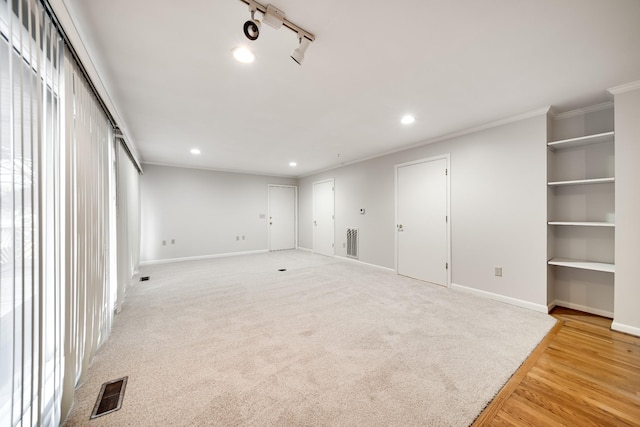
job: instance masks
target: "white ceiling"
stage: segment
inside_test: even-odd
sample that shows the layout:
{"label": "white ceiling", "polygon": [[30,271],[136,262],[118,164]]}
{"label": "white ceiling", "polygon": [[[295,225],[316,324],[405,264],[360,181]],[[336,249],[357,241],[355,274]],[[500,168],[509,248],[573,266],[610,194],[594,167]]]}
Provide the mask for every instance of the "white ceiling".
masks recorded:
{"label": "white ceiling", "polygon": [[[640,79],[640,0],[423,0],[383,1],[371,0],[273,0],[274,5],[284,11],[288,19],[316,36],[301,67],[288,57],[297,45],[296,34],[285,28],[276,30],[264,24],[259,39],[251,44],[258,59],[251,65],[235,62],[230,51],[236,46],[248,42],[242,34],[242,24],[250,17],[248,6],[240,0],[64,0],[106,87],[143,162],[287,176],[299,176],[433,139],[439,136],[551,105],[563,111],[607,101],[606,89]],[[406,112],[416,115],[416,123],[403,127],[399,121]],[[188,151],[197,146],[203,154],[193,157]],[[299,163],[295,169],[288,166],[290,160]]]}

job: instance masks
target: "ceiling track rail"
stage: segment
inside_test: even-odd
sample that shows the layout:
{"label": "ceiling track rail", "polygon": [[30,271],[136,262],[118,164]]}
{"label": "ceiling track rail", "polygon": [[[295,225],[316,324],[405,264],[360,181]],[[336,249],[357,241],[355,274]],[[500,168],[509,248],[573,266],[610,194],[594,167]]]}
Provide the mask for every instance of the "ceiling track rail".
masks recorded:
{"label": "ceiling track rail", "polygon": [[[303,37],[307,39],[311,42],[315,41],[315,36],[311,33],[300,27],[286,18],[283,18],[282,25],[286,27],[294,32],[298,34],[298,37]],[[258,2],[254,0],[239,0],[244,3],[265,15],[267,14],[267,7]]]}

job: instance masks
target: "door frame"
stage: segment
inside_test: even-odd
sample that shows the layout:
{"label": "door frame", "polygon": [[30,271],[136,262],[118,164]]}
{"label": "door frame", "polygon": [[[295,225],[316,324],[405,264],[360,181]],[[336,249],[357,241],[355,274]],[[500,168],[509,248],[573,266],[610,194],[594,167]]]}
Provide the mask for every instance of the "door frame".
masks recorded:
{"label": "door frame", "polygon": [[298,249],[298,187],[294,185],[280,184],[268,184],[267,203],[267,216],[266,220],[267,234],[268,251],[271,251],[271,227],[269,223],[269,219],[271,207],[271,200],[270,189],[273,187],[277,187],[294,188],[294,249]]}
{"label": "door frame", "polygon": [[446,214],[448,219],[446,223],[446,256],[448,267],[446,276],[447,278],[446,286],[448,289],[451,285],[452,266],[451,257],[451,224],[452,222],[450,204],[450,180],[451,174],[450,157],[450,153],[440,155],[411,161],[395,165],[394,172],[395,184],[394,182],[395,195],[395,208],[394,241],[395,245],[394,270],[398,275],[398,234],[397,227],[399,223],[398,218],[398,183],[398,172],[401,167],[411,166],[416,164],[445,159],[447,172],[446,177]]}
{"label": "door frame", "polygon": [[315,185],[324,183],[331,182],[333,190],[332,192],[333,198],[333,214],[332,212],[333,220],[333,252],[331,256],[335,256],[335,178],[323,179],[325,180],[317,181],[312,183],[312,251],[316,254],[315,247],[315,226],[313,223],[315,215],[316,202],[315,193]]}

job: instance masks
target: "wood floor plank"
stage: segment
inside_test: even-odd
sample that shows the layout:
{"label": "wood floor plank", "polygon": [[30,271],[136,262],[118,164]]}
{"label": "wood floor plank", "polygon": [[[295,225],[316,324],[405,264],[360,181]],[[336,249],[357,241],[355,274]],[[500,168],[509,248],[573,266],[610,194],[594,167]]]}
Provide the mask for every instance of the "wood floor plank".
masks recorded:
{"label": "wood floor plank", "polygon": [[[501,411],[491,422],[490,426],[508,426],[525,427],[529,427],[532,425],[528,422],[526,422],[516,417],[505,411]],[[498,420],[498,422],[494,423],[495,420]]]}
{"label": "wood floor plank", "polygon": [[549,371],[534,367],[530,372],[527,379],[548,390],[549,394],[552,394],[565,401],[570,401],[573,406],[577,407],[590,418],[599,418],[601,423],[605,423],[609,420],[614,420],[616,425],[633,425],[634,420],[640,420],[640,407],[632,403],[624,402],[619,399],[613,398],[590,387],[585,387],[581,384],[573,381],[569,378],[553,374]]}
{"label": "wood floor plank", "polygon": [[540,358],[536,366],[554,375],[564,378],[568,378],[586,388],[598,389],[601,394],[615,398],[622,401],[627,401],[634,402],[639,399],[638,388],[626,383],[622,384],[615,383],[591,372],[586,372],[573,365],[550,358],[546,355]]}
{"label": "wood floor plank", "polygon": [[566,348],[579,351],[599,357],[611,358],[617,361],[628,363],[636,368],[640,367],[640,346],[618,341],[604,341],[594,336],[579,332],[572,331],[568,328],[564,328],[562,332],[558,334],[554,343],[559,346],[566,345]]}
{"label": "wood floor plank", "polygon": [[602,329],[610,329],[612,322],[612,320],[604,317],[591,315],[591,314],[580,312],[575,310],[562,307],[556,307],[553,311],[552,315],[558,319],[569,321],[576,321],[580,323],[585,325],[590,324]]}
{"label": "wood floor plank", "polygon": [[547,409],[538,405],[534,402],[523,395],[523,389],[518,389],[512,394],[512,398],[503,406],[503,411],[504,411],[515,416],[515,413],[518,413],[532,424],[536,426],[545,425],[545,426],[566,425],[566,418],[558,415]]}
{"label": "wood floor plank", "polygon": [[601,337],[604,339],[608,339],[612,341],[623,342],[639,346],[640,344],[640,337],[635,336],[615,331],[608,328],[603,328],[590,324],[574,320],[564,320],[565,324],[567,328],[587,332],[596,337]]}
{"label": "wood floor plank", "polygon": [[576,400],[569,394],[556,389],[530,374],[523,382],[514,394],[522,397],[561,418],[565,420],[570,420],[581,426],[597,426],[602,425],[599,414],[595,414]]}
{"label": "wood floor plank", "polygon": [[544,360],[551,358],[556,361],[571,367],[576,371],[580,371],[586,376],[595,380],[602,381],[614,385],[619,386],[623,389],[632,392],[637,391],[640,379],[639,374],[624,366],[619,366],[613,365],[607,361],[603,361],[599,363],[595,360],[591,360],[587,357],[582,357],[578,355],[572,355],[566,351],[548,347]]}
{"label": "wood floor plank", "polygon": [[472,425],[477,426],[564,425],[633,426],[640,427],[640,338],[610,330],[611,319],[558,307],[551,313],[560,321]]}

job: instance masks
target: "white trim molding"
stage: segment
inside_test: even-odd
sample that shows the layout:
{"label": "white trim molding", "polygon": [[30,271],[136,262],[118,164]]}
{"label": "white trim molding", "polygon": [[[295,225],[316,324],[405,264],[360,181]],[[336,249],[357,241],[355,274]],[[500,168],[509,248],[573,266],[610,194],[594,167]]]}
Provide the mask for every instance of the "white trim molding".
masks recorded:
{"label": "white trim molding", "polygon": [[210,167],[191,165],[182,164],[174,163],[174,164],[159,162],[149,161],[145,161],[140,164],[142,165],[146,165],[167,167],[187,169],[191,169],[208,171],[224,173],[239,174],[255,176],[269,177],[289,179],[298,179],[293,175],[274,174],[264,173],[257,173],[248,171],[229,169]]}
{"label": "white trim molding", "polygon": [[599,309],[569,302],[560,300],[554,300],[549,306],[549,311],[551,311],[554,307],[558,306],[580,311],[600,316],[609,318],[613,318],[613,312]]}
{"label": "white trim molding", "polygon": [[619,323],[620,322],[613,321],[611,327],[612,330],[625,333],[636,336],[640,337],[640,328],[627,325]]}
{"label": "white trim molding", "polygon": [[468,293],[485,298],[501,302],[539,312],[548,314],[548,308],[546,305],[538,304],[527,301],[514,298],[490,292],[476,289],[453,283],[450,286],[451,289]]}
{"label": "white trim molding", "polygon": [[260,250],[238,252],[204,255],[200,256],[186,257],[165,259],[141,261],[140,264],[141,266],[161,264],[171,263],[175,262],[192,261],[208,259],[221,258],[247,255],[260,254],[270,252],[266,249]]}
{"label": "white trim molding", "polygon": [[552,109],[549,110],[549,116],[554,120],[561,120],[573,117],[585,115],[586,114],[614,108],[614,104],[612,101],[608,101],[602,103],[586,107],[564,112],[557,113]]}
{"label": "white trim molding", "polygon": [[636,81],[621,85],[608,89],[608,92],[613,95],[621,94],[627,92],[640,89],[640,80]]}
{"label": "white trim molding", "polygon": [[401,147],[373,155],[345,162],[329,167],[300,175],[296,178],[302,178],[326,172],[340,168],[393,154],[425,146],[430,144],[455,138],[481,131],[505,125],[527,119],[543,115],[549,114],[550,106],[545,107],[516,115],[493,121],[487,123],[434,137],[417,143]]}

